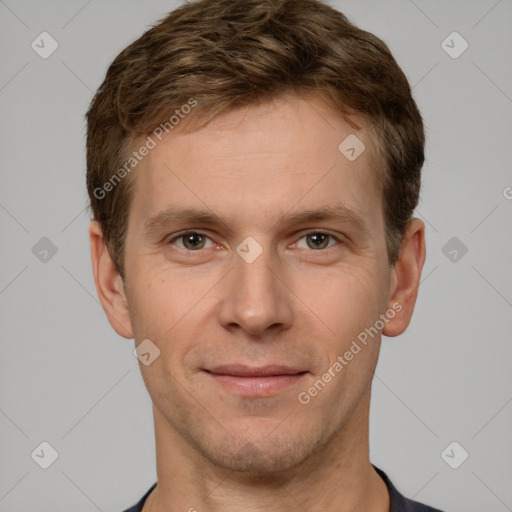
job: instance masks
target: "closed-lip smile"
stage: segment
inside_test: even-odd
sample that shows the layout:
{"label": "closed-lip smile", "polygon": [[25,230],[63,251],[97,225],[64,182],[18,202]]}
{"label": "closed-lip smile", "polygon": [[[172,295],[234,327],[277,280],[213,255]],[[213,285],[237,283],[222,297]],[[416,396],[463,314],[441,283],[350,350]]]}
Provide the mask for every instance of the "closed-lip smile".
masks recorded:
{"label": "closed-lip smile", "polygon": [[308,372],[300,368],[281,365],[270,365],[258,367],[251,367],[246,365],[232,364],[212,367],[204,370],[216,383],[229,390],[243,396],[261,397],[274,395],[294,385],[304,377]]}

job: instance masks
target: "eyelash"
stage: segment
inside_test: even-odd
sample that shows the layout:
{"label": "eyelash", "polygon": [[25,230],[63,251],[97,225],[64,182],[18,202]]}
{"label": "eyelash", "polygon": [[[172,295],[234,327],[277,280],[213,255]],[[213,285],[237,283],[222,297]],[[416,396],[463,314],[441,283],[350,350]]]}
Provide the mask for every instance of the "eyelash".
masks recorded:
{"label": "eyelash", "polygon": [[[209,236],[204,233],[200,231],[191,230],[187,230],[180,233],[176,235],[170,239],[165,243],[168,245],[172,245],[177,240],[181,239],[186,236],[192,234],[196,234],[211,240]],[[320,230],[310,230],[302,235],[299,240],[301,240],[309,235],[318,234],[322,234],[327,236],[335,240],[338,244],[342,244],[342,240],[338,237],[330,233]],[[335,246],[331,246],[323,249],[310,249],[311,251],[316,252],[324,252],[334,247]],[[184,249],[177,247],[182,251],[190,253],[198,252],[202,252],[203,249],[192,250]]]}

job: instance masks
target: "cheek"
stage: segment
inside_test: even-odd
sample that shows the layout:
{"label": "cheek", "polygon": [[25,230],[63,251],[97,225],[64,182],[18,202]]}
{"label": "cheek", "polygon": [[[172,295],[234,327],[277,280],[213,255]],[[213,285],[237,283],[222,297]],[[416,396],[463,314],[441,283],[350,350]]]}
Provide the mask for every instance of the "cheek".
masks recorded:
{"label": "cheek", "polygon": [[194,306],[202,294],[195,284],[180,280],[175,278],[171,279],[172,270],[168,269],[160,272],[156,272],[149,268],[142,268],[137,275],[133,287],[134,292],[132,302],[136,310],[135,315],[138,323],[148,330],[159,334],[160,336],[173,328]]}
{"label": "cheek", "polygon": [[377,278],[378,272],[351,268],[350,270],[337,272],[334,278],[329,279],[324,287],[325,294],[315,294],[311,299],[311,310],[315,308],[322,320],[333,331],[323,338],[321,350],[326,356],[323,366],[303,391],[302,400],[310,400],[309,406],[312,416],[330,411],[327,423],[334,424],[345,416],[359,404],[371,384],[373,371],[377,362],[380,345],[380,336],[369,330],[378,319],[382,311],[382,289]]}
{"label": "cheek", "polygon": [[328,329],[329,337],[332,341],[331,345],[333,349],[340,350],[363,330],[373,324],[380,316],[382,304],[382,285],[377,278],[377,272],[373,269],[358,268],[351,267],[332,272],[316,282],[316,286],[310,286],[306,295],[306,285],[300,284],[300,297],[320,322],[325,324]]}
{"label": "cheek", "polygon": [[132,278],[128,300],[131,321],[135,339],[138,343],[145,339],[150,339],[162,351],[166,345],[165,340],[172,332],[173,328],[184,314],[185,303],[179,295],[172,291],[174,287],[161,275],[157,275],[140,271],[136,274],[131,274]]}
{"label": "cheek", "polygon": [[162,372],[166,371],[178,377],[188,370],[185,362],[191,358],[195,361],[199,350],[201,339],[204,339],[204,333],[212,329],[211,321],[218,299],[206,296],[213,285],[208,281],[178,277],[175,272],[170,280],[171,270],[144,279],[140,278],[134,283],[135,292],[132,298],[132,324],[137,342],[148,338],[160,349],[159,366]]}

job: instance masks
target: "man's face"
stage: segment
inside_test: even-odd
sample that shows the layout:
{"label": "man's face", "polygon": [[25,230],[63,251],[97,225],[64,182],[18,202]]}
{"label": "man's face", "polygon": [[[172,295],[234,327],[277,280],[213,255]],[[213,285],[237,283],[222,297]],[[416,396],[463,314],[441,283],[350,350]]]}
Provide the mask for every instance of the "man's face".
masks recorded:
{"label": "man's face", "polygon": [[[172,132],[137,166],[125,248],[126,296],[135,343],[148,339],[160,349],[160,355],[148,366],[139,366],[155,408],[158,429],[184,441],[182,445],[222,467],[245,471],[263,472],[290,469],[319,452],[329,441],[362,430],[369,405],[370,386],[379,351],[380,334],[369,339],[341,370],[333,370],[333,364],[353,347],[352,342],[389,308],[391,270],[387,261],[381,194],[373,167],[373,146],[367,132],[356,133],[367,149],[352,162],[337,147],[354,130],[319,100],[290,96],[222,114],[205,127],[192,133]],[[309,394],[308,390],[331,368],[331,379]],[[185,210],[205,213],[204,219],[174,214]],[[336,213],[329,217],[305,215],[320,209]]]}

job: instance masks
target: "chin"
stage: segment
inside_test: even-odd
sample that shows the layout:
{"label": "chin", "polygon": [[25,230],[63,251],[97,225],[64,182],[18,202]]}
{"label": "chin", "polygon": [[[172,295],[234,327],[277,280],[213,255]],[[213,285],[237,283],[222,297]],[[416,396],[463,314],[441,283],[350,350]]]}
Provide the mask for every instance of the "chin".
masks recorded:
{"label": "chin", "polygon": [[[320,417],[302,407],[294,406],[289,409],[283,403],[278,407],[257,407],[257,402],[251,402],[251,407],[245,407],[243,416],[233,413],[229,407],[218,407],[222,412],[215,417],[205,413],[203,408],[193,402],[177,401],[175,395],[171,401],[166,395],[157,408],[168,426],[179,435],[188,447],[199,456],[196,463],[209,465],[240,474],[240,477],[263,477],[285,472],[289,473],[302,467],[321,454],[338,430],[336,418],[332,415],[328,418]],[[161,395],[156,391],[152,396],[157,403]]]}
{"label": "chin", "polygon": [[216,466],[235,472],[257,476],[266,476],[276,473],[289,471],[302,465],[324,445],[320,432],[307,434],[299,432],[289,432],[283,431],[272,435],[246,432],[242,435],[227,436],[221,440],[194,439],[196,447],[209,462]]}

